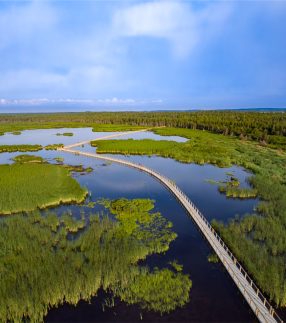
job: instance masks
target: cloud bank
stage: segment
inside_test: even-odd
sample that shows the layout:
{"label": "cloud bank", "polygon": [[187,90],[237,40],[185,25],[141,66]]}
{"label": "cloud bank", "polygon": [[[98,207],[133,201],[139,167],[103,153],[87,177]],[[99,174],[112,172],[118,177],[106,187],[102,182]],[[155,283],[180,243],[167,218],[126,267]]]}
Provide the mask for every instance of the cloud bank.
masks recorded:
{"label": "cloud bank", "polygon": [[275,106],[286,103],[286,53],[285,36],[286,24],[285,20],[286,8],[285,2],[253,2],[245,3],[225,1],[218,2],[158,1],[115,2],[81,1],[66,2],[46,1],[32,1],[28,2],[0,2],[0,99],[0,106],[11,104],[29,104],[33,105],[51,103],[111,105],[115,106],[126,105],[165,105],[171,107],[240,106],[245,104]]}
{"label": "cloud bank", "polygon": [[163,1],[134,5],[117,11],[113,18],[113,25],[114,33],[121,36],[132,37],[144,36],[148,37],[163,38],[169,42],[174,53],[179,58],[183,58],[187,56],[202,42],[207,41],[210,36],[220,31],[230,16],[232,5],[210,5],[202,9],[193,9],[191,5],[185,2]]}

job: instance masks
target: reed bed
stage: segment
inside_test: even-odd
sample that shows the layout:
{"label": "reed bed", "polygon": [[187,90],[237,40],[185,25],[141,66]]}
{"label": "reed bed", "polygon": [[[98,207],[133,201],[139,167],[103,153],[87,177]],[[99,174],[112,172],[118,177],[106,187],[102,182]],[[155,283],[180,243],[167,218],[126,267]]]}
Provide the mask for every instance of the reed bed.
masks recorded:
{"label": "reed bed", "polygon": [[37,208],[42,209],[53,206],[56,206],[62,203],[79,203],[83,202],[87,193],[87,189],[81,188],[77,181],[71,177],[68,170],[61,166],[46,164],[17,163],[10,165],[0,165],[0,214],[10,214],[25,211],[30,211]]}
{"label": "reed bed", "polygon": [[[23,321],[42,322],[49,309],[60,305],[64,302],[75,305],[82,299],[89,301],[101,288],[110,294],[130,304],[138,304],[139,307],[162,313],[169,312],[185,305],[189,300],[189,295],[192,283],[188,275],[169,269],[158,269],[152,270],[138,262],[150,255],[163,252],[168,249],[171,242],[175,239],[176,235],[172,230],[170,223],[159,213],[153,213],[154,202],[147,200],[117,200],[114,205],[111,200],[109,204],[116,219],[110,219],[105,215],[100,216],[95,214],[82,214],[81,219],[77,219],[71,214],[64,214],[59,216],[51,212],[43,215],[38,212],[7,217],[0,222],[1,269],[0,308],[0,322],[18,322]],[[114,302],[106,301],[102,304],[115,306]],[[146,235],[140,233],[141,226],[145,229]]]}

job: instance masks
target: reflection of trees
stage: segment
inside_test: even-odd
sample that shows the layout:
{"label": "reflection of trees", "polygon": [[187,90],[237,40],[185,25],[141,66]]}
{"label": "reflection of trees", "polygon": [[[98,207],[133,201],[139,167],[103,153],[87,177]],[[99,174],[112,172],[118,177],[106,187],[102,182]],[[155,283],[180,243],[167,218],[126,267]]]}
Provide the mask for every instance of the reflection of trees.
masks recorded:
{"label": "reflection of trees", "polygon": [[167,269],[150,271],[147,267],[138,267],[137,262],[150,254],[167,250],[171,241],[175,239],[176,235],[171,229],[171,224],[158,213],[150,213],[154,203],[149,200],[120,200],[116,201],[106,201],[106,206],[114,214],[117,221],[112,220],[105,216],[91,215],[89,219],[89,225],[85,225],[84,215],[80,220],[76,220],[69,214],[59,217],[52,213],[42,216],[38,212],[27,215],[18,215],[7,218],[0,223],[0,272],[1,276],[0,291],[0,321],[12,320],[19,321],[28,316],[33,322],[41,320],[50,307],[60,305],[65,301],[74,305],[81,299],[87,300],[96,294],[99,288],[112,291],[114,295],[129,303],[137,303],[143,308],[154,310],[161,312],[167,312],[185,304],[188,300],[191,283],[187,275]]}

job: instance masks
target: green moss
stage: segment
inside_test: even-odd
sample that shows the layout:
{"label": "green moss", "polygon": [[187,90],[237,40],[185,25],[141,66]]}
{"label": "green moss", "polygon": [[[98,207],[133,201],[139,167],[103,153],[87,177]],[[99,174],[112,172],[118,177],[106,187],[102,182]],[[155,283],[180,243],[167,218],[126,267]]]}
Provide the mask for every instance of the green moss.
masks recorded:
{"label": "green moss", "polygon": [[0,214],[10,214],[25,211],[29,211],[38,208],[42,209],[51,206],[55,206],[64,203],[78,203],[83,202],[87,193],[86,189],[81,188],[77,181],[69,176],[69,171],[62,166],[46,164],[17,163],[10,165],[0,165]]}
{"label": "green moss", "polygon": [[[131,201],[115,202],[126,210],[134,209],[133,218],[141,222],[143,212],[150,235],[144,240],[135,233],[137,229],[126,232],[126,219],[121,217],[114,221],[105,216],[91,215],[88,222],[83,216],[80,220],[74,219],[70,213],[59,217],[50,212],[43,217],[37,212],[27,215],[17,215],[4,219],[0,223],[1,286],[0,291],[0,321],[42,321],[50,308],[59,306],[65,302],[76,305],[81,299],[90,300],[102,288],[117,297],[130,304],[136,303],[142,308],[157,311],[161,313],[168,312],[182,306],[188,302],[191,283],[189,276],[166,269],[152,271],[146,267],[139,266],[138,262],[154,252],[153,245],[157,245],[156,250],[165,250],[164,240],[160,239],[162,227],[157,225],[158,221],[146,210],[150,208],[150,201],[136,200],[134,208]],[[163,225],[163,230],[168,237],[173,234],[168,222],[161,215],[157,215]],[[129,205],[124,208],[124,202]],[[84,229],[78,234],[80,228]]]}

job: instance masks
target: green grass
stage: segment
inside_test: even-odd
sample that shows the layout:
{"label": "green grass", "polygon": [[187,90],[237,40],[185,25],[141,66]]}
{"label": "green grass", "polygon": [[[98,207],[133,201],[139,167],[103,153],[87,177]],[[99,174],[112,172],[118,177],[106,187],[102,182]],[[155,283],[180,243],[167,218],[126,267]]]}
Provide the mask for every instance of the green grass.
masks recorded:
{"label": "green grass", "polygon": [[42,150],[44,148],[40,145],[0,145],[0,153],[7,152],[30,152]]}
{"label": "green grass", "polygon": [[219,182],[218,184],[218,188],[219,192],[224,194],[229,198],[238,198],[242,199],[255,198],[257,197],[257,190],[252,188],[244,188],[240,187],[240,183],[238,179],[232,175],[228,175],[229,177],[228,181],[224,182]]}
{"label": "green grass", "polygon": [[[236,140],[222,135],[215,135],[205,132],[188,130],[184,129],[184,133],[188,133],[189,136],[192,131],[192,139],[184,143],[164,140],[157,141],[149,139],[135,140],[131,139],[127,140],[106,140],[92,141],[91,145],[97,147],[97,153],[109,153],[118,154],[116,153],[143,155],[154,155],[172,158],[178,161],[189,163],[194,162],[200,164],[210,163],[222,167],[226,167],[231,165],[231,159],[229,158],[232,148],[230,145]],[[175,129],[179,131],[178,135],[181,136],[180,129]],[[162,135],[164,127],[162,128],[160,132]],[[175,132],[169,135],[175,135]]]}
{"label": "green grass", "polygon": [[56,149],[60,148],[64,147],[64,144],[52,144],[45,146],[45,150],[58,150]]}
{"label": "green grass", "polygon": [[[94,132],[106,132],[127,131],[138,130],[148,128],[151,126],[130,125],[126,124],[115,124],[107,123],[103,124],[94,122],[90,122],[87,118],[84,122],[76,122],[72,121],[64,122],[53,121],[51,122],[47,121],[41,122],[42,121],[36,122],[25,122],[2,123],[0,121],[0,135],[4,135],[5,133],[12,132],[16,132],[18,133],[24,130],[50,129],[73,128],[84,128],[91,127]],[[59,133],[58,135],[63,135]]]}
{"label": "green grass", "polygon": [[[154,202],[147,200],[117,200],[106,203],[114,211],[115,220],[93,214],[86,220],[86,215],[82,215],[81,219],[76,219],[70,214],[57,215],[49,212],[43,216],[37,211],[27,215],[17,215],[3,219],[0,223],[1,286],[0,291],[0,322],[12,321],[19,322],[23,321],[42,322],[49,309],[67,303],[75,305],[82,299],[88,301],[101,289],[129,304],[135,304],[150,311],[166,313],[184,305],[189,301],[189,295],[192,284],[189,276],[169,269],[151,270],[147,267],[137,264],[148,256],[168,249],[170,242],[174,240],[176,236],[172,230],[170,223],[159,213],[153,213]],[[137,226],[130,230],[130,218],[122,215],[131,214]],[[139,235],[139,229],[142,224],[145,228],[148,235]]]}
{"label": "green grass", "polygon": [[243,189],[230,184],[224,191],[230,197],[259,197],[261,201],[256,208],[256,214],[249,215],[241,219],[231,221],[228,225],[214,221],[214,225],[240,261],[241,261],[263,291],[279,306],[286,306],[286,273],[285,269],[286,255],[286,154],[281,151],[262,146],[258,143],[247,141],[203,131],[186,129],[170,128],[161,128],[153,131],[157,134],[169,136],[181,136],[190,139],[187,143],[177,143],[165,141],[139,140],[128,140],[96,141],[92,144],[97,146],[97,152],[148,155],[156,155],[166,157],[170,157],[182,162],[203,164],[208,163],[222,167],[229,167],[233,165],[237,165],[245,168],[253,173],[250,179],[251,189]]}
{"label": "green grass", "polygon": [[[94,124],[93,127],[93,131],[96,132],[106,132],[127,131],[131,131],[143,129],[146,129],[146,127],[139,126],[137,125],[119,124]],[[148,126],[147,128],[149,128]]]}
{"label": "green grass", "polygon": [[61,166],[58,165],[25,163],[21,164],[17,163],[10,165],[0,165],[0,214],[10,214],[25,211],[30,211],[38,208],[42,209],[47,207],[54,206],[64,203],[78,203],[83,202],[87,193],[86,189],[81,188],[77,181],[70,176],[68,170]]}
{"label": "green grass", "polygon": [[62,166],[72,172],[85,173],[91,173],[93,170],[94,169],[90,167],[84,168],[82,164],[78,165],[71,165],[65,164]]}
{"label": "green grass", "polygon": [[219,192],[224,194],[227,196],[225,197],[234,198],[238,198],[242,199],[255,198],[257,197],[257,191],[256,189],[248,188],[244,188],[234,187],[226,185],[220,185],[218,188]]}
{"label": "green grass", "polygon": [[43,163],[44,161],[44,159],[43,158],[39,156],[36,156],[24,154],[22,155],[17,155],[17,156],[13,158],[13,162],[14,161],[18,163]]}
{"label": "green grass", "polygon": [[145,139],[139,140],[127,139],[129,140],[104,140],[92,141],[91,145],[97,147],[97,153],[111,153],[115,154],[119,153],[123,151],[125,154],[148,155],[162,155],[165,157],[173,157],[175,151],[181,150],[183,146],[179,143],[170,141],[158,141],[154,146],[154,140],[149,139]]}

